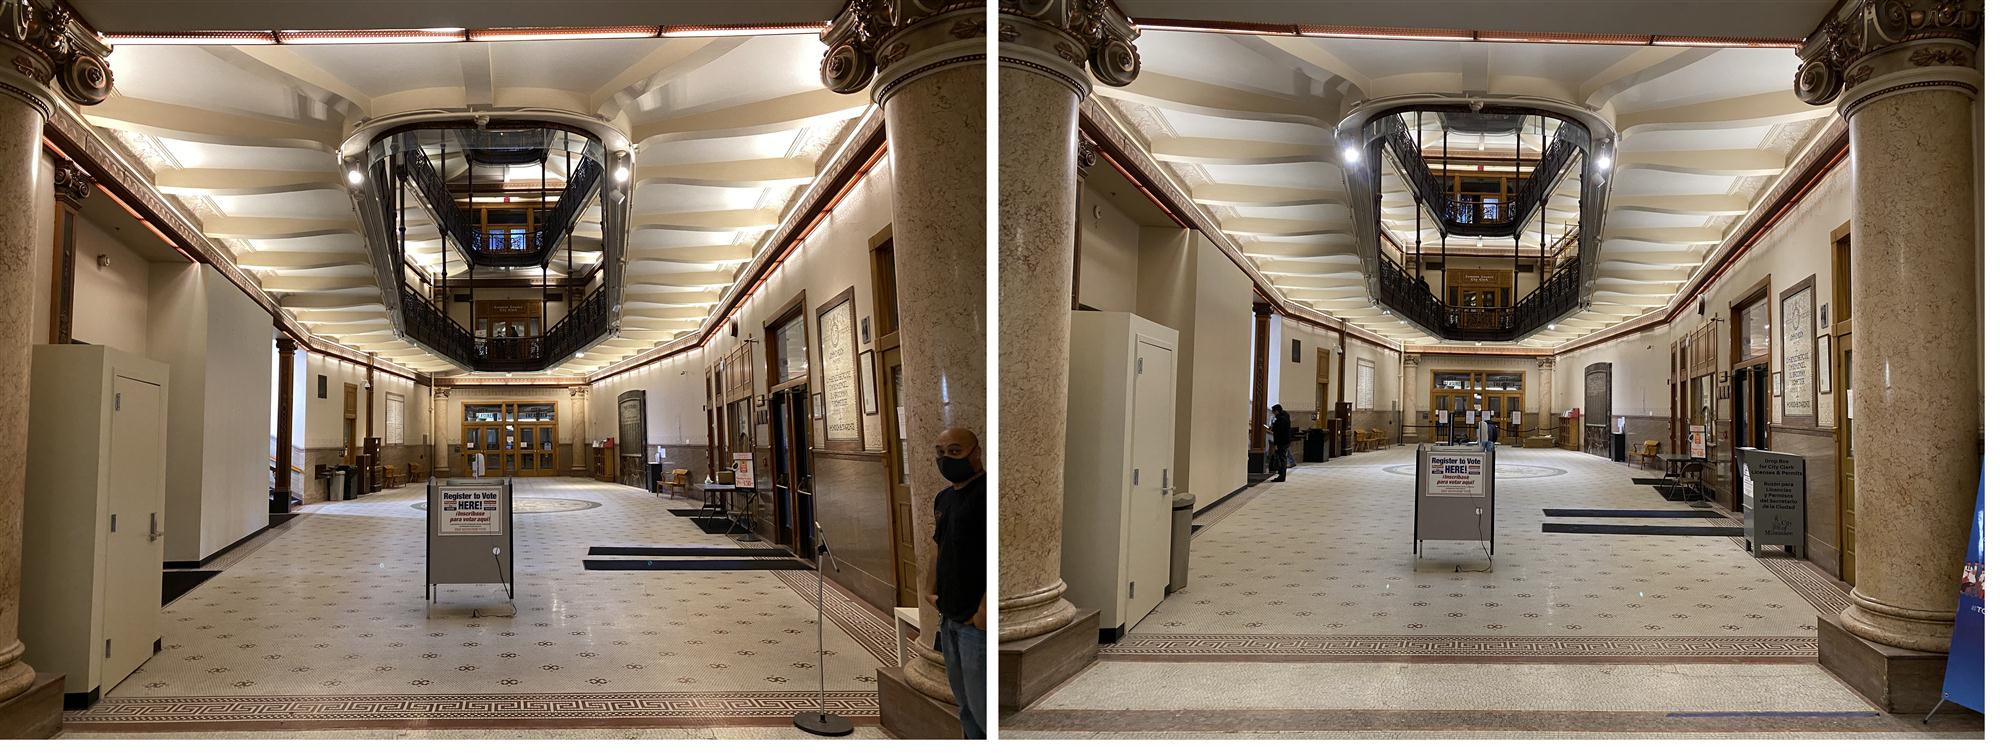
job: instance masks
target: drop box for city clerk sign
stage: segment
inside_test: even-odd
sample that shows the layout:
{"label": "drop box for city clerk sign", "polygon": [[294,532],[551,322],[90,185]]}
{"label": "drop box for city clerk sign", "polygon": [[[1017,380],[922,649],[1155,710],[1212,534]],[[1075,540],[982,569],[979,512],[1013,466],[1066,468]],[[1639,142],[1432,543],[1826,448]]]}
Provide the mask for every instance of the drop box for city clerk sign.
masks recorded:
{"label": "drop box for city clerk sign", "polygon": [[1782,546],[1792,555],[1802,552],[1805,541],[1805,460],[1802,456],[1743,447],[1737,449],[1737,464],[1742,487],[1743,527],[1747,550],[1754,551],[1764,546]]}

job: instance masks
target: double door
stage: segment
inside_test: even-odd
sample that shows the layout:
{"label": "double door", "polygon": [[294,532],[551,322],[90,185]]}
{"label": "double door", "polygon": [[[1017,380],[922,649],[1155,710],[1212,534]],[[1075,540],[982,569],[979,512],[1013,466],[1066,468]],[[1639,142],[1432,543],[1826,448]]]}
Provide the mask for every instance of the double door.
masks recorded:
{"label": "double door", "polygon": [[799,557],[812,559],[816,545],[815,513],[813,501],[810,406],[806,384],[801,381],[796,385],[773,392],[769,398],[773,449],[773,540],[792,548]]}
{"label": "double door", "polygon": [[483,454],[486,476],[554,476],[557,472],[557,450],[559,443],[556,408],[554,402],[502,402],[466,403],[459,445],[457,470],[462,474],[470,474],[472,454]]}

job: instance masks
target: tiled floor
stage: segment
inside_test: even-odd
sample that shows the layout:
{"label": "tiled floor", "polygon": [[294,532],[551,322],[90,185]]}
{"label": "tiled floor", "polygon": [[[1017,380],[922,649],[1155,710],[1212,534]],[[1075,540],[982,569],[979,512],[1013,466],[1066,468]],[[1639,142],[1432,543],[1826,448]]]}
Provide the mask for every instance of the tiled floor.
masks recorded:
{"label": "tiled floor", "polygon": [[586,572],[581,562],[589,545],[730,545],[663,510],[672,504],[631,488],[576,479],[517,480],[517,498],[536,502],[517,515],[517,578],[511,618],[501,586],[443,586],[436,606],[426,605],[424,586],[423,487],[411,486],[346,502],[315,505],[284,533],[165,608],[163,650],[90,710],[67,717],[72,731],[185,730],[191,728],[366,728],[372,720],[398,730],[422,721],[467,726],[550,728],[554,718],[580,726],[785,726],[796,711],[815,709],[821,662],[825,662],[829,709],[872,724],[876,667],[893,661],[894,636],[884,619],[829,589],[825,657],[816,658],[812,572],[746,571]]}
{"label": "tiled floor", "polygon": [[[1203,516],[1192,550],[1189,584],[1099,654],[1098,662],[1000,727],[1012,736],[1077,736],[1095,732],[1170,736],[1312,731],[1399,733],[1647,731],[1669,736],[1738,731],[1780,736],[1804,730],[1867,735],[1900,728],[1815,665],[1817,615],[1844,604],[1839,586],[1800,562],[1780,557],[1752,558],[1738,538],[1543,533],[1543,521],[1737,527],[1733,519],[1550,518],[1543,508],[1687,509],[1630,480],[1655,474],[1576,452],[1502,448],[1498,460],[1496,551],[1491,567],[1477,542],[1426,542],[1421,560],[1412,553],[1413,445],[1294,468],[1287,483],[1263,483]],[[1778,718],[1738,718],[1741,711],[1763,711]]]}

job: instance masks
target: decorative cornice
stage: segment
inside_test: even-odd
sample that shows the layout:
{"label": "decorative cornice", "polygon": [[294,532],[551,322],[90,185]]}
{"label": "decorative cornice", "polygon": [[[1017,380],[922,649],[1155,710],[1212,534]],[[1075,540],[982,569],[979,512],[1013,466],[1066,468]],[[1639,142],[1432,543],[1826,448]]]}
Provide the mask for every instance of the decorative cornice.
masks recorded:
{"label": "decorative cornice", "polygon": [[1794,79],[1795,93],[1808,104],[1822,105],[1839,99],[1838,109],[1846,116],[1865,103],[1893,93],[1925,88],[1946,87],[1977,93],[1981,76],[1972,66],[1980,38],[1983,15],[1982,0],[1846,0],[1808,38],[1798,53],[1802,61]]}
{"label": "decorative cornice", "polygon": [[1077,155],[1076,159],[1077,175],[1079,181],[1085,180],[1091,168],[1098,162],[1097,147],[1086,134],[1079,133]]}
{"label": "decorative cornice", "polygon": [[1139,33],[1130,21],[1107,0],[999,0],[999,64],[1051,76],[1070,86],[1081,99],[1088,96],[1092,79],[1113,87],[1125,87],[1137,77],[1140,67],[1140,56],[1133,42]]}
{"label": "decorative cornice", "polygon": [[94,31],[82,23],[63,0],[0,0],[0,56],[7,58],[0,68],[0,90],[23,100],[47,117],[53,114],[52,99],[57,92],[81,106],[101,104],[112,92],[112,73],[105,59],[111,50]]}
{"label": "decorative cornice", "polygon": [[55,197],[58,201],[72,208],[78,208],[93,190],[94,182],[90,175],[75,162],[63,157],[53,157],[54,167],[52,178]]}
{"label": "decorative cornice", "polygon": [[827,48],[821,63],[821,79],[828,88],[842,94],[857,92],[874,82],[873,101],[883,102],[908,83],[937,72],[959,67],[984,65],[985,57],[985,2],[981,0],[850,0],[820,37]]}

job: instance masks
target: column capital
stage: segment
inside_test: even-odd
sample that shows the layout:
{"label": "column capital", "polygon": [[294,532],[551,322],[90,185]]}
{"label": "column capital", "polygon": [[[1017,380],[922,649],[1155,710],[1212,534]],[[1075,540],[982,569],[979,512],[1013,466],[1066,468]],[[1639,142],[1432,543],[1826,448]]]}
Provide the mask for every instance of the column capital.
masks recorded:
{"label": "column capital", "polygon": [[1061,80],[1077,92],[1080,100],[1088,95],[1093,79],[1108,86],[1123,87],[1133,82],[1140,70],[1140,56],[1133,42],[1139,33],[1128,18],[1107,0],[999,0],[999,65],[1037,72]]}
{"label": "column capital", "polygon": [[589,385],[577,385],[568,387],[568,395],[573,398],[587,398],[589,391]]}
{"label": "column capital", "polygon": [[1557,359],[1553,356],[1542,356],[1536,358],[1537,367],[1541,370],[1546,371],[1553,370]]}
{"label": "column capital", "polygon": [[61,203],[73,209],[79,208],[82,202],[88,197],[94,186],[92,177],[72,160],[58,156],[52,156],[54,164],[52,179],[55,197]]}
{"label": "column capital", "polygon": [[1419,365],[1421,357],[1416,354],[1405,353],[1402,357],[1402,363],[1405,368],[1414,368]]}
{"label": "column capital", "polygon": [[955,67],[984,65],[985,57],[985,2],[981,0],[849,0],[820,37],[827,48],[821,63],[821,80],[831,90],[844,94],[857,92],[873,83],[872,100],[883,103],[904,85],[924,76]]}
{"label": "column capital", "polygon": [[438,386],[433,388],[433,398],[439,400],[444,400],[450,398],[452,388],[448,386]]}
{"label": "column capital", "polygon": [[105,59],[111,50],[94,31],[80,21],[64,0],[0,0],[0,56],[6,59],[0,67],[0,92],[22,100],[48,117],[52,114],[57,93],[82,106],[102,103],[112,91],[112,72]]}
{"label": "column capital", "polygon": [[1972,95],[1979,91],[1981,74],[1973,67],[1983,23],[1983,1],[1972,0],[1845,0],[1807,39],[1798,52],[1802,62],[1794,78],[1795,93],[1808,104],[1821,105],[1838,100],[1836,107],[1845,117],[1865,103],[1900,92],[1924,88],[1955,88]]}
{"label": "column capital", "polygon": [[297,342],[288,335],[278,335],[275,340],[275,344],[278,351],[288,355],[294,353],[297,348]]}
{"label": "column capital", "polygon": [[1098,150],[1096,144],[1086,135],[1079,131],[1078,138],[1078,145],[1076,161],[1077,175],[1079,181],[1085,180],[1089,171],[1098,161]]}

